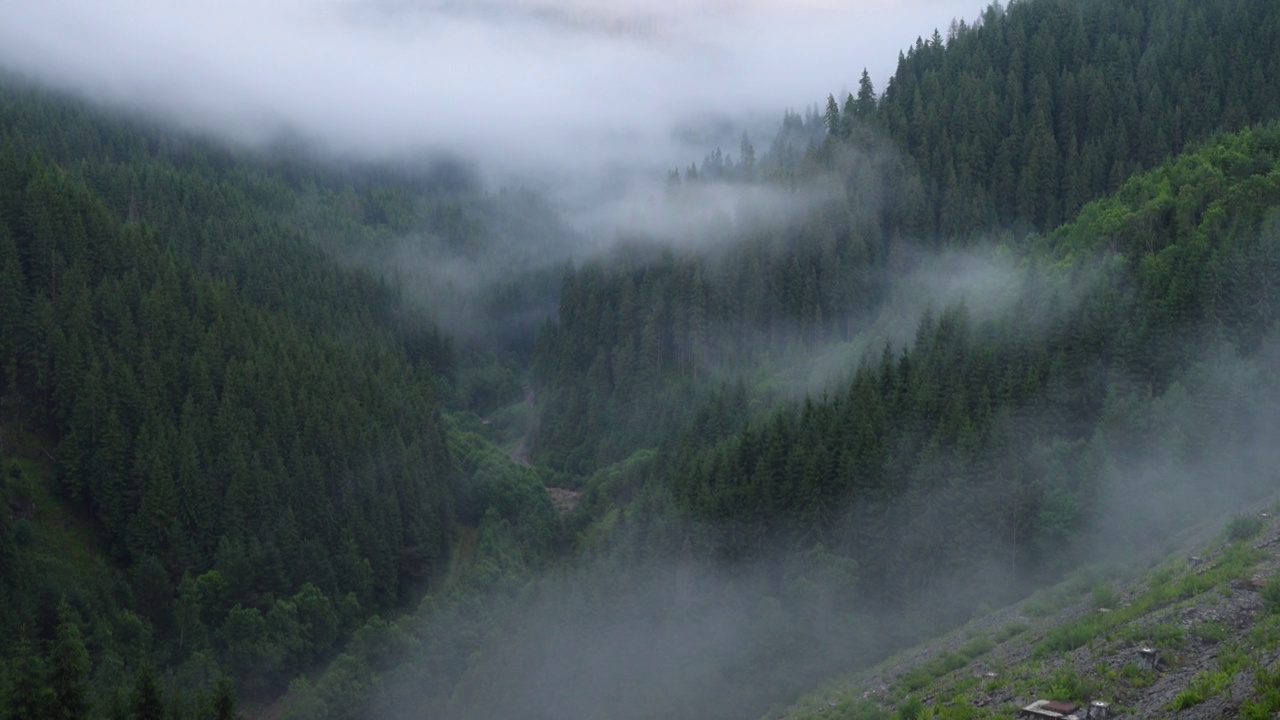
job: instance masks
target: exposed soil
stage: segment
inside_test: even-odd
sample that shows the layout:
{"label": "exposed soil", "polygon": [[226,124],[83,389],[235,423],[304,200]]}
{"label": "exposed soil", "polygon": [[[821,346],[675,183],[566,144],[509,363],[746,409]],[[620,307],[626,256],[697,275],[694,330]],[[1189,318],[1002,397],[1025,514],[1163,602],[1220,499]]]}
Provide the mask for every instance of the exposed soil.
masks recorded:
{"label": "exposed soil", "polygon": [[548,487],[547,491],[550,496],[553,506],[558,514],[563,516],[575,510],[583,494],[583,491],[557,487]]}

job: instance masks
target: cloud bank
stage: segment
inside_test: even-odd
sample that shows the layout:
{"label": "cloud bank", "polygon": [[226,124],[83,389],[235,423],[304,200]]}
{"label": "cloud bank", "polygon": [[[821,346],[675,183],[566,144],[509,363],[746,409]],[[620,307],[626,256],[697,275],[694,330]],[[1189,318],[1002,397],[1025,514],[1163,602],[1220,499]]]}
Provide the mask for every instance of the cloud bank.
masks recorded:
{"label": "cloud bank", "polygon": [[268,142],[286,132],[299,135],[329,153],[381,160],[451,152],[477,160],[494,182],[534,178],[553,182],[599,172],[682,166],[708,149],[697,129],[755,118],[775,124],[783,109],[804,107],[855,83],[864,65],[882,87],[902,48],[980,7],[971,0],[799,0],[205,0],[5,0],[0,33],[0,65],[62,89],[178,121],[188,127],[244,143]]}

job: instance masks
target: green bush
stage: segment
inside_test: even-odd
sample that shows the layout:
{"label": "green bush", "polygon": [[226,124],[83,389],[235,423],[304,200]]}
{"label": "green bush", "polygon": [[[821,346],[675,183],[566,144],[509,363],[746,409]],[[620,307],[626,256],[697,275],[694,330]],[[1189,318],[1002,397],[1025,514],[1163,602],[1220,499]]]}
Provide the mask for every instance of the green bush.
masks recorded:
{"label": "green bush", "polygon": [[1148,687],[1154,683],[1156,673],[1142,669],[1135,663],[1131,662],[1125,664],[1120,671],[1120,676],[1127,682],[1130,687],[1137,688],[1141,688]]}
{"label": "green bush", "polygon": [[1227,628],[1223,623],[1216,621],[1210,621],[1197,624],[1190,629],[1191,634],[1203,641],[1214,643],[1223,641],[1227,635]]}
{"label": "green bush", "polygon": [[1072,700],[1078,702],[1086,700],[1093,692],[1092,684],[1085,678],[1070,668],[1063,668],[1054,672],[1049,683],[1048,694],[1055,698]]}
{"label": "green bush", "polygon": [[1092,591],[1092,603],[1095,608],[1115,608],[1119,603],[1119,595],[1110,582],[1102,582],[1095,586]]}
{"label": "green bush", "polygon": [[1223,671],[1211,671],[1202,673],[1194,677],[1190,685],[1176,696],[1169,706],[1175,711],[1181,711],[1202,703],[1206,700],[1222,693],[1231,683],[1231,675]]}
{"label": "green bush", "polygon": [[1023,608],[1023,612],[1027,615],[1033,618],[1041,618],[1046,617],[1054,612],[1057,608],[1047,598],[1041,597],[1033,597],[1024,604]]}
{"label": "green bush", "polygon": [[1226,530],[1228,541],[1237,542],[1251,538],[1260,532],[1264,523],[1262,518],[1257,515],[1248,513],[1235,515],[1228,524]]}
{"label": "green bush", "polygon": [[1143,634],[1150,643],[1159,648],[1181,648],[1185,646],[1185,630],[1178,625],[1171,622],[1159,623],[1149,626]]}
{"label": "green bush", "polygon": [[1015,622],[1001,628],[996,634],[995,639],[996,642],[1003,642],[1024,632],[1027,630],[1027,626],[1022,623]]}
{"label": "green bush", "polygon": [[899,705],[897,712],[897,720],[918,720],[923,717],[925,709],[923,704],[918,698],[911,696],[902,701]]}
{"label": "green bush", "polygon": [[1270,579],[1264,586],[1261,591],[1261,595],[1264,608],[1268,614],[1274,614],[1280,613],[1280,575]]}
{"label": "green bush", "polygon": [[930,667],[935,677],[963,667],[968,664],[970,659],[961,654],[953,652],[946,652],[930,663]]}
{"label": "green bush", "polygon": [[1261,669],[1255,673],[1255,689],[1253,694],[1254,698],[1243,705],[1241,709],[1241,716],[1247,720],[1273,720],[1280,711],[1280,668],[1273,671]]}
{"label": "green bush", "polygon": [[1175,711],[1179,711],[1187,709],[1203,702],[1205,698],[1203,696],[1197,688],[1187,688],[1180,692],[1175,697],[1171,704],[1171,709]]}
{"label": "green bush", "polygon": [[899,686],[904,690],[908,692],[913,692],[922,688],[929,684],[932,679],[932,675],[923,667],[917,667],[902,676],[899,682]]}
{"label": "green bush", "polygon": [[980,656],[988,652],[994,647],[995,643],[991,640],[985,637],[978,637],[971,640],[959,650],[960,654],[970,659]]}
{"label": "green bush", "polygon": [[1072,624],[1060,626],[1051,631],[1035,649],[1033,656],[1040,657],[1052,652],[1065,652],[1074,650],[1087,644],[1103,631],[1105,626],[1102,622],[1094,618],[1087,618]]}

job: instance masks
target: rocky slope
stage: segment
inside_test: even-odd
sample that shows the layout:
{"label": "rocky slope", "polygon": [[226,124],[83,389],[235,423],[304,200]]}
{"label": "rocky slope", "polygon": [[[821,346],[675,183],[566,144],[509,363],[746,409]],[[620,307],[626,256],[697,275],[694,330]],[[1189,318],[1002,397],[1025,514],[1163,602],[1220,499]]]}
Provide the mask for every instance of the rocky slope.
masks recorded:
{"label": "rocky slope", "polygon": [[979,618],[944,637],[902,653],[869,670],[846,677],[773,717],[791,720],[874,720],[1014,718],[1027,705],[1039,699],[1069,702],[1084,708],[1097,699],[1109,703],[1109,717],[1174,718],[1274,718],[1280,710],[1280,522],[1275,521],[1277,506],[1250,508],[1224,523],[1192,530],[1165,559],[1146,562],[1143,570],[1095,566],[1020,603]]}

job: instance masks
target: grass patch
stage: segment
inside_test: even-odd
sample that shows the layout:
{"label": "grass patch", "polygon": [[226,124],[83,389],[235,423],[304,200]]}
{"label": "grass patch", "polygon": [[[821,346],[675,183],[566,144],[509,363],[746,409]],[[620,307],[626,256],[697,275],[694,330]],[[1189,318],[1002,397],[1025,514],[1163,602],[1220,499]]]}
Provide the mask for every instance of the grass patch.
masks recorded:
{"label": "grass patch", "polygon": [[1068,668],[1060,668],[1051,676],[1047,689],[1047,696],[1057,699],[1064,699],[1079,703],[1083,703],[1093,695],[1095,689],[1089,680],[1072,669]]}
{"label": "grass patch", "polygon": [[1222,623],[1218,621],[1210,621],[1195,624],[1190,630],[1190,634],[1200,640],[1209,643],[1215,643],[1222,642],[1227,636],[1228,632],[1226,626]]}
{"label": "grass patch", "polygon": [[960,668],[968,664],[970,659],[959,653],[953,652],[946,652],[926,663],[913,669],[901,677],[898,683],[898,689],[903,692],[910,693],[924,688],[936,678]]}
{"label": "grass patch", "polygon": [[948,703],[937,708],[934,716],[935,720],[972,720],[977,717],[977,710],[971,703],[971,699],[962,695],[955,697]]}
{"label": "grass patch", "polygon": [[1141,636],[1156,648],[1167,649],[1176,649],[1183,648],[1186,643],[1186,631],[1179,625],[1169,622],[1150,625],[1140,632]]}
{"label": "grass patch", "polygon": [[1249,638],[1255,647],[1274,647],[1280,644],[1280,615],[1272,614],[1259,619],[1249,633]]}
{"label": "grass patch", "polygon": [[1255,688],[1252,699],[1244,704],[1241,709],[1241,716],[1246,720],[1270,720],[1280,713],[1280,666],[1272,670],[1258,670],[1255,674]]}
{"label": "grass patch", "polygon": [[1032,598],[1025,603],[1023,607],[1023,612],[1030,617],[1035,618],[1043,618],[1048,616],[1054,612],[1056,607],[1044,598]]}
{"label": "grass patch", "polygon": [[1188,709],[1222,693],[1230,686],[1233,676],[1221,670],[1198,673],[1192,680],[1189,686],[1180,692],[1170,704],[1170,709],[1177,711]]}
{"label": "grass patch", "polygon": [[1084,646],[1104,631],[1110,624],[1100,617],[1093,617],[1054,628],[1036,647],[1033,652],[1033,657],[1038,659],[1054,652],[1068,652]]}
{"label": "grass patch", "polygon": [[1280,576],[1270,578],[1261,590],[1261,597],[1264,609],[1270,615],[1280,614]]}
{"label": "grass patch", "polygon": [[40,462],[24,459],[17,459],[9,462],[10,490],[19,496],[34,503],[35,511],[30,525],[32,549],[57,561],[58,565],[67,568],[70,573],[93,574],[98,558],[105,557],[92,523],[84,514],[64,501],[52,491],[54,482]]}
{"label": "grass patch", "polygon": [[902,701],[898,707],[896,715],[896,720],[918,720],[924,717],[925,709],[924,705],[918,698],[911,696]]}
{"label": "grass patch", "polygon": [[1141,669],[1136,663],[1131,662],[1125,664],[1121,669],[1119,675],[1131,688],[1143,688],[1151,686],[1155,682],[1156,676],[1155,672]]}
{"label": "grass patch", "polygon": [[1244,670],[1252,664],[1248,656],[1238,648],[1233,647],[1228,649],[1220,651],[1217,659],[1219,669],[1231,676],[1233,676]]}
{"label": "grass patch", "polygon": [[978,637],[972,639],[959,650],[960,654],[971,660],[985,654],[995,647],[995,642],[988,638],[984,637]]}
{"label": "grass patch", "polygon": [[1014,637],[1023,633],[1027,630],[1027,625],[1023,623],[1015,622],[1007,625],[998,630],[994,637],[995,642],[1000,643],[1004,642]]}
{"label": "grass patch", "polygon": [[[1146,591],[1134,599],[1126,606],[1107,613],[1093,613],[1055,628],[1033,649],[1033,657],[1040,658],[1054,652],[1067,652],[1086,645],[1095,638],[1116,627],[1124,626],[1153,611],[1179,601],[1188,599],[1240,577],[1247,577],[1250,570],[1262,557],[1261,553],[1242,544],[1237,544],[1226,548],[1211,567],[1198,574],[1183,571],[1181,575],[1172,567],[1162,568],[1154,573]],[[1161,647],[1182,647],[1185,643],[1185,632],[1178,626],[1165,624],[1130,630],[1124,634],[1134,640],[1147,640]]]}
{"label": "grass patch", "polygon": [[932,681],[932,676],[926,671],[924,667],[916,667],[911,670],[902,676],[898,682],[898,688],[906,692],[914,692],[928,685]]}

